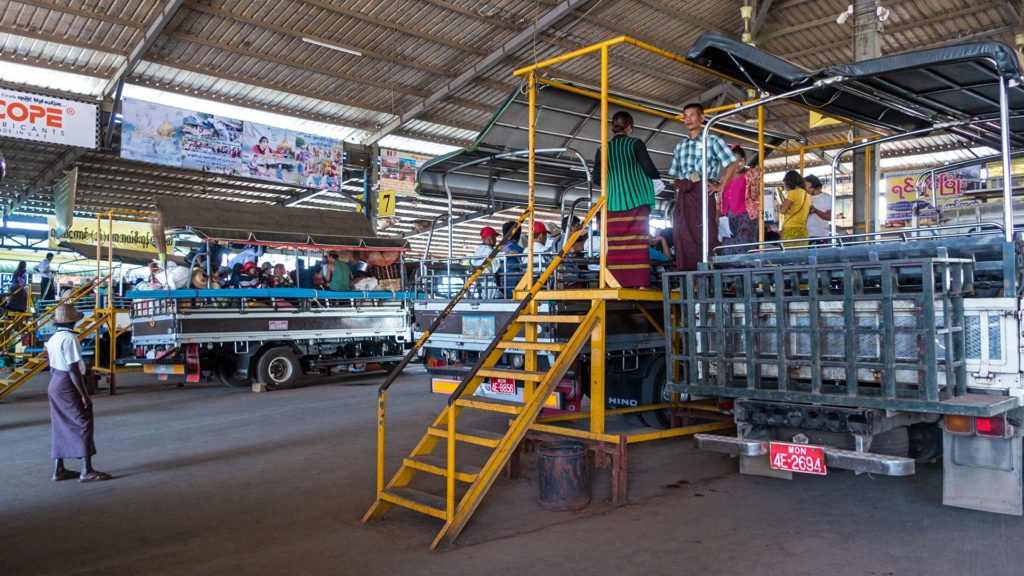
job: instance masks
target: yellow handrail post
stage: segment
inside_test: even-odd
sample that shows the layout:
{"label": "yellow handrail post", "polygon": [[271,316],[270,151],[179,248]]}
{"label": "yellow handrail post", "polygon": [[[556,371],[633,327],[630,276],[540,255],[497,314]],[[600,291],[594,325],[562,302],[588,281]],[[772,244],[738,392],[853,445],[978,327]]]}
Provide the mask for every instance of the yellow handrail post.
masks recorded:
{"label": "yellow handrail post", "polygon": [[[607,46],[602,46],[601,51],[601,98],[600,102],[601,116],[601,183],[601,197],[607,197],[607,183],[608,171],[607,167],[608,149],[608,126],[609,122],[608,111],[609,84],[608,73],[608,61],[609,55]],[[607,246],[606,241],[607,219],[607,201],[601,207],[600,234],[600,263],[599,288],[607,288]]]}
{"label": "yellow handrail post", "polygon": [[377,480],[376,484],[377,498],[379,499],[384,489],[385,475],[384,463],[385,439],[386,398],[386,390],[380,390],[378,397],[377,426]]}
{"label": "yellow handrail post", "polygon": [[456,442],[455,438],[456,414],[456,406],[452,405],[447,408],[448,412],[447,448],[446,502],[446,507],[447,521],[451,521],[455,514],[455,464]]}
{"label": "yellow handrail post", "polygon": [[[528,123],[528,210],[530,214],[528,222],[528,246],[526,267],[529,281],[525,286],[532,286],[534,282],[534,242],[536,163],[536,103],[537,83],[536,74],[531,71],[528,76],[528,98],[529,102]],[[524,369],[528,371],[537,371],[537,350],[524,350]],[[538,330],[536,324],[531,323],[525,326],[525,340],[529,342],[536,342]],[[537,384],[528,380],[524,384],[524,401],[528,402],[533,395]],[[531,300],[526,311],[530,314],[537,314],[537,305],[535,300]]]}
{"label": "yellow handrail post", "polygon": [[758,204],[760,207],[758,218],[758,241],[763,243],[765,236],[765,221],[764,216],[765,212],[764,193],[764,160],[765,152],[764,129],[764,106],[757,107],[758,119],[758,149],[759,193]]}

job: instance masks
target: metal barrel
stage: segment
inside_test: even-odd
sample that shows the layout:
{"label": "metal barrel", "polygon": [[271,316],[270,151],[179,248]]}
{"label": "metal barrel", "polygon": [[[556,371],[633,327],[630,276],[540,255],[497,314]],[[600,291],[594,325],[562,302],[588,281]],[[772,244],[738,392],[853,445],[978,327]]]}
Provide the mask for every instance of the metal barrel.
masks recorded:
{"label": "metal barrel", "polygon": [[561,511],[582,509],[591,501],[587,471],[587,450],[583,443],[573,441],[543,442],[538,449],[539,501],[545,509]]}

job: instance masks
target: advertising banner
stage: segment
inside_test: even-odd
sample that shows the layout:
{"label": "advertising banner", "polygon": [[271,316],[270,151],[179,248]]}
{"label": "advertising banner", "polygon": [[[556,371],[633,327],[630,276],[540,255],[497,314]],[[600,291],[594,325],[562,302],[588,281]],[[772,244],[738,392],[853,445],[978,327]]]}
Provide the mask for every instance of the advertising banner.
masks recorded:
{"label": "advertising banner", "polygon": [[380,190],[392,190],[400,194],[411,194],[415,192],[415,186],[418,169],[427,161],[431,159],[431,156],[410,153],[387,149],[381,149]]}
{"label": "advertising banner", "polygon": [[98,145],[98,107],[94,104],[24,92],[0,87],[0,136],[19,139],[95,149]]}
{"label": "advertising banner", "polygon": [[340,140],[204,113],[200,113],[149,102],[126,98],[122,106],[123,116],[121,146],[121,158],[229,175],[244,176],[305,187],[336,190],[340,187],[343,158],[343,144]]}
{"label": "advertising banner", "polygon": [[78,167],[75,166],[53,185],[51,189],[54,199],[54,209],[56,220],[55,230],[57,235],[62,235],[69,229],[72,223],[76,196],[77,187]]}
{"label": "advertising banner", "polygon": [[[157,251],[153,238],[151,225],[144,222],[127,222],[114,220],[112,224],[113,245],[114,249],[123,249],[150,252],[156,255]],[[97,220],[93,218],[74,218],[70,229],[61,235],[57,235],[57,222],[55,216],[49,216],[48,220],[49,234],[49,245],[50,249],[56,249],[59,243],[63,241],[95,245],[97,238]],[[104,250],[107,248],[108,228],[108,221],[102,221],[100,226],[102,235],[101,240]],[[171,244],[171,240],[167,238],[167,245]]]}
{"label": "advertising banner", "polygon": [[[887,174],[884,180],[885,184],[887,206],[886,225],[906,223],[912,220],[914,208],[918,206],[918,218],[933,219],[939,214],[931,204],[932,198],[931,177],[927,176],[921,180],[919,190],[916,184],[918,172],[910,173]],[[972,167],[967,169],[937,174],[936,202],[939,208],[955,205],[967,205],[977,203],[977,199],[964,198],[964,192],[979,186],[980,180],[980,167]]]}

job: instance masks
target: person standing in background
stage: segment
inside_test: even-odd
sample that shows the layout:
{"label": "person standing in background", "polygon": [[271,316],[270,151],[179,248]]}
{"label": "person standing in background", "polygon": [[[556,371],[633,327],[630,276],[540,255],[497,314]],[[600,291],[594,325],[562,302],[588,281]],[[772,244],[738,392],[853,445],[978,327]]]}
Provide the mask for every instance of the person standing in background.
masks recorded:
{"label": "person standing in background", "polygon": [[[651,282],[649,244],[649,215],[655,204],[654,180],[660,180],[660,174],[654,165],[643,141],[633,137],[634,120],[628,112],[618,111],[612,118],[613,138],[608,142],[606,188],[603,192],[607,203],[606,242],[607,257],[607,268],[621,287],[649,287]],[[598,149],[595,158],[593,177],[595,183],[601,183],[601,168],[602,150]]]}
{"label": "person standing in background", "polygon": [[675,148],[669,174],[674,179],[676,194],[673,216],[673,244],[676,256],[676,271],[694,271],[702,260],[703,230],[707,226],[710,255],[718,240],[717,216],[714,212],[715,200],[708,198],[708,213],[702,214],[702,180],[707,179],[709,195],[721,191],[723,182],[731,181],[736,171],[742,167],[742,161],[737,159],[721,137],[712,133],[708,137],[707,163],[708,174],[701,174],[703,153],[702,128],[705,118],[703,106],[698,103],[689,103],[684,108],[684,122],[688,133]]}
{"label": "person standing in background", "polygon": [[[721,213],[723,217],[727,218],[731,235],[723,238],[721,244],[730,246],[748,244],[757,242],[758,236],[758,227],[757,220],[750,217],[748,208],[747,198],[748,186],[747,169],[745,164],[736,175],[725,185],[721,194]],[[742,163],[746,161],[746,154],[741,146],[736,145],[730,148]],[[746,252],[748,248],[725,248],[721,249],[721,254],[734,254]]]}
{"label": "person standing in background", "polygon": [[790,170],[784,176],[783,182],[787,191],[785,198],[780,207],[780,211],[783,221],[780,234],[781,240],[802,240],[793,242],[786,242],[782,245],[788,249],[808,246],[806,239],[808,235],[807,220],[811,205],[811,199],[803,187],[804,180],[798,172]]}
{"label": "person standing in background", "polygon": [[804,179],[804,186],[811,199],[811,203],[806,227],[812,245],[828,244],[827,238],[831,236],[831,230],[830,225],[832,218],[831,204],[832,200],[831,194],[823,192],[821,180],[816,175],[806,175]]}
{"label": "person standing in background", "polygon": [[41,275],[39,300],[55,299],[55,288],[53,283],[51,265],[54,255],[53,253],[48,253],[33,269]]}
{"label": "person standing in background", "polygon": [[[94,419],[92,402],[85,381],[86,366],[81,354],[81,346],[74,328],[76,323],[85,316],[70,303],[60,305],[55,311],[53,320],[58,330],[46,343],[51,375],[48,391],[51,419],[51,457],[54,461],[53,481],[60,481],[78,477],[80,482],[107,481],[112,475],[95,470],[92,466],[92,457],[96,452],[94,440]],[[82,459],[81,472],[77,474],[65,468],[64,462],[66,458]]]}

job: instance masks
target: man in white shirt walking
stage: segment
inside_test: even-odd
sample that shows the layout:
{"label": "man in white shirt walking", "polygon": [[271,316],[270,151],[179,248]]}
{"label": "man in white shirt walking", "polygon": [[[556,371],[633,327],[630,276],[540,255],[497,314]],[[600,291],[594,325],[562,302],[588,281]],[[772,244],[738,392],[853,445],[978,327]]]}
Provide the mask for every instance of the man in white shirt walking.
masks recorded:
{"label": "man in white shirt walking", "polygon": [[831,195],[822,191],[822,183],[816,175],[809,175],[804,178],[805,189],[811,197],[811,205],[806,226],[811,244],[827,244],[826,238],[831,236],[830,224],[832,219],[831,205],[832,199]]}
{"label": "man in white shirt walking", "polygon": [[54,253],[47,253],[44,259],[32,268],[41,275],[40,286],[39,300],[55,299],[54,284],[53,286],[51,264],[54,257]]}

